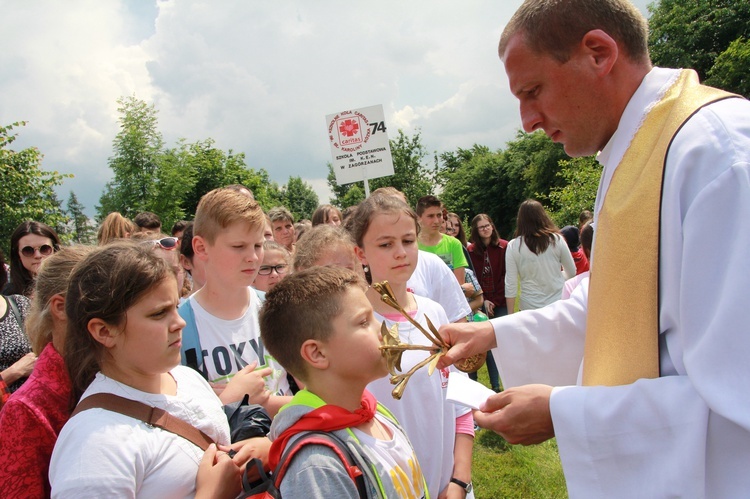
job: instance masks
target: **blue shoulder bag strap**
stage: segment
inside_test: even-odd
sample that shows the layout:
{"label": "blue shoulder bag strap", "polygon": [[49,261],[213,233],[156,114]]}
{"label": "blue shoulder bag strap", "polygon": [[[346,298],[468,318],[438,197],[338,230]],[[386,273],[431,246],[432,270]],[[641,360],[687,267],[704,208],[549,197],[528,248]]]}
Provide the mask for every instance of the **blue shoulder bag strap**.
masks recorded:
{"label": "blue shoulder bag strap", "polygon": [[182,365],[188,366],[198,372],[205,378],[202,368],[202,350],[196,324],[194,312],[189,299],[186,302],[179,306],[178,311],[179,315],[185,320],[186,324],[182,332],[181,361]]}

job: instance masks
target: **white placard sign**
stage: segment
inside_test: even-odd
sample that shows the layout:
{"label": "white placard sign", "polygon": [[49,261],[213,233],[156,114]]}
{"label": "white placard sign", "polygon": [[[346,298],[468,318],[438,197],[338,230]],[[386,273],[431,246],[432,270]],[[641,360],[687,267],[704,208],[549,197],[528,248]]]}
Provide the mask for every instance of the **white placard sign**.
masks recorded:
{"label": "white placard sign", "polygon": [[338,185],[342,185],[364,180],[394,175],[393,163],[384,118],[383,105],[376,105],[327,115],[328,134],[332,156],[332,164]]}

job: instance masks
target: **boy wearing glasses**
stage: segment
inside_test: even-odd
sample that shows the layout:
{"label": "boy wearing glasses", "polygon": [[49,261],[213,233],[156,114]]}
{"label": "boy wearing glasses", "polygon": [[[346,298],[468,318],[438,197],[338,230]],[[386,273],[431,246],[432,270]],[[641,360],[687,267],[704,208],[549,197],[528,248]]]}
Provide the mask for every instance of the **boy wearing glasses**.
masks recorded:
{"label": "boy wearing glasses", "polygon": [[248,393],[251,402],[263,405],[272,416],[290,398],[283,396],[290,393],[285,370],[267,353],[261,340],[258,319],[261,303],[259,297],[251,287],[262,265],[265,217],[256,200],[226,188],[212,190],[202,198],[198,206],[193,227],[193,241],[194,258],[203,262],[206,284],[178,308],[187,325],[183,330],[182,347],[182,363],[199,371],[211,384],[224,403],[240,400]]}

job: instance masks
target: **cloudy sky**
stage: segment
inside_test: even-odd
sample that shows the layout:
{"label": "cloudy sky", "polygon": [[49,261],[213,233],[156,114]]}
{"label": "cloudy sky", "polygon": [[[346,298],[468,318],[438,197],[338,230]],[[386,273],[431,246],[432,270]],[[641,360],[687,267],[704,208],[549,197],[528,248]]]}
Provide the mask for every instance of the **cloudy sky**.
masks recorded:
{"label": "cloudy sky", "polygon": [[[513,139],[520,124],[515,100],[510,94],[496,48],[502,28],[522,0],[383,0],[372,2],[348,2],[336,0],[224,0],[67,0],[63,2],[35,0],[0,0],[0,30],[3,34],[3,47],[0,51],[0,125],[25,120],[13,149],[35,146],[44,154],[43,168],[76,175],[57,190],[64,202],[72,189],[91,215],[111,172],[107,165],[118,128],[117,98],[131,95],[157,106],[159,127],[169,148],[181,137],[191,142],[212,137],[221,149],[245,153],[248,167],[268,169],[272,179],[284,185],[290,175],[299,176],[313,186],[323,203],[328,197],[326,162],[331,160],[326,131],[325,115],[347,109],[382,104],[391,138],[400,127],[409,135],[420,129],[427,151],[445,152],[477,143],[496,149]],[[634,1],[645,14],[647,0]]]}

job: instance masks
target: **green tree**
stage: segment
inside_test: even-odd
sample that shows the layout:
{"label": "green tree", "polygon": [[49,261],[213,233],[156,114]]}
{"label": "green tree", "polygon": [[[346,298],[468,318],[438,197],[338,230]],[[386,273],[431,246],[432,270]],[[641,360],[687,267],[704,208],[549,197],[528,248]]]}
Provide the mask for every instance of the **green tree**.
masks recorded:
{"label": "green tree", "polygon": [[449,209],[469,220],[478,213],[490,214],[501,236],[508,237],[513,232],[519,204],[526,198],[536,198],[545,204],[551,190],[564,185],[565,179],[558,177],[561,160],[569,159],[560,144],[554,144],[542,131],[531,134],[519,132],[516,139],[508,143],[505,150],[491,151],[485,146],[474,145],[471,149],[460,149],[440,155],[440,168],[437,178],[442,188],[441,199]]}
{"label": "green tree", "polygon": [[103,219],[109,212],[118,211],[130,219],[139,212],[146,211],[149,203],[156,194],[155,183],[159,160],[163,153],[163,140],[158,128],[157,111],[154,106],[132,96],[118,99],[118,111],[121,115],[119,119],[120,129],[113,142],[114,155],[109,158],[109,167],[114,171],[114,179],[108,183],[97,207],[98,218]]}
{"label": "green tree", "polygon": [[[649,48],[653,62],[658,66],[696,69],[702,82],[707,78],[718,57],[727,50],[732,42],[741,38],[750,39],[750,3],[746,0],[661,0],[657,3],[649,5]],[[735,88],[721,87],[727,90],[737,92]]]}
{"label": "green tree", "polygon": [[566,225],[578,225],[579,216],[582,210],[593,210],[600,178],[602,171],[602,167],[593,156],[565,160],[560,163],[561,169],[558,175],[565,180],[565,185],[553,188],[549,195],[548,209],[553,219],[560,228]]}
{"label": "green tree", "polygon": [[[429,167],[425,160],[428,154],[421,141],[421,134],[418,130],[412,137],[408,137],[402,130],[398,130],[398,137],[389,141],[394,167],[394,175],[369,180],[370,192],[381,187],[392,186],[405,194],[410,205],[415,206],[418,199],[424,195],[433,194],[434,184],[434,169]],[[328,166],[329,172],[327,179],[334,196],[331,203],[343,208],[354,205],[364,199],[364,182],[357,182],[345,185],[337,184],[332,166],[329,162]],[[349,191],[356,186],[358,190],[349,195]]]}
{"label": "green tree", "polygon": [[340,201],[340,206],[347,207],[351,206],[355,206],[364,201],[365,197],[364,187],[363,185],[353,184],[346,192],[343,197]]}
{"label": "green tree", "polygon": [[[10,149],[10,145],[16,140],[17,135],[13,133],[13,129],[27,124],[23,121],[0,127],[0,190],[0,244],[5,254],[9,254],[9,241],[12,233],[20,223],[30,220],[40,221],[56,229],[65,226],[67,218],[54,191],[54,187],[62,184],[65,178],[71,178],[71,174],[62,174],[55,171],[44,171],[41,167],[43,156],[37,148],[31,147],[18,151]],[[64,230],[60,233],[64,237]]]}
{"label": "green tree", "polygon": [[504,175],[503,166],[505,162],[505,154],[501,151],[490,151],[487,147],[474,144],[471,149],[465,149],[459,148],[455,151],[443,152],[439,157],[441,164],[437,177],[442,189],[440,197],[449,210],[458,213],[464,220],[469,221],[475,215],[479,213],[488,213],[496,223],[499,231],[503,221],[496,209],[503,198],[496,197],[495,186],[507,186],[508,182]]}
{"label": "green tree", "polygon": [[190,186],[184,197],[184,210],[189,219],[193,217],[200,198],[205,194],[213,189],[233,184],[240,184],[251,190],[259,204],[266,210],[281,203],[281,193],[277,184],[271,181],[268,173],[265,169],[255,170],[247,167],[244,153],[236,154],[230,149],[227,153],[213,146],[215,142],[211,138],[190,144],[180,141],[178,147],[169,151],[170,155],[175,157],[175,161],[180,165],[183,177]]}
{"label": "green tree", "polygon": [[67,203],[67,212],[70,217],[70,223],[72,230],[70,235],[72,240],[80,244],[92,244],[94,241],[94,228],[91,226],[89,218],[84,213],[85,207],[79,202],[75,193],[71,190]]}
{"label": "green tree", "polygon": [[750,98],[750,39],[739,38],[733,41],[725,51],[721,53],[708,73],[710,77],[706,80],[706,84],[731,91],[742,95],[747,98]]}
{"label": "green tree", "polygon": [[227,152],[215,147],[215,141],[210,138],[189,143],[182,138],[174,148],[165,148],[162,136],[158,129],[157,109],[134,97],[118,99],[120,130],[113,142],[113,155],[109,160],[109,165],[114,173],[114,179],[107,184],[97,207],[97,217],[100,221],[110,212],[117,211],[130,218],[142,211],[151,211],[161,218],[163,227],[170,228],[177,220],[193,218],[200,198],[212,189],[232,184],[241,184],[252,190],[260,205],[266,209],[280,203],[281,195],[278,185],[270,180],[267,172],[263,169],[256,171],[247,167],[244,154],[235,154],[231,149]]}
{"label": "green tree", "polygon": [[301,176],[294,177],[290,176],[288,183],[281,189],[281,203],[291,211],[295,220],[307,219],[311,219],[312,215],[319,203],[318,197],[310,185],[302,181]]}

